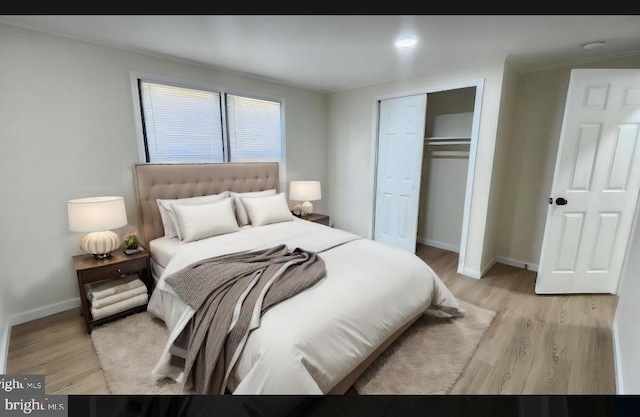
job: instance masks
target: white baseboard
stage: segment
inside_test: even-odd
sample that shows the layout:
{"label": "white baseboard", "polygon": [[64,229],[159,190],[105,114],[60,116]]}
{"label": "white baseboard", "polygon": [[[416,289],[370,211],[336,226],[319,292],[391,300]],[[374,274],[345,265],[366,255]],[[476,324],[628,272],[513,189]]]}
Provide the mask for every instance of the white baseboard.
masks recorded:
{"label": "white baseboard", "polygon": [[[533,264],[509,258],[497,256],[480,272],[466,268],[458,272],[466,276],[474,278],[479,278],[485,275],[492,266],[496,263],[500,263],[523,269],[538,272],[538,264]],[[458,253],[460,252],[460,247],[446,243],[432,240],[420,237],[416,238],[416,242],[433,247]]]}
{"label": "white baseboard", "polygon": [[624,395],[622,372],[623,368],[620,362],[621,356],[620,352],[620,348],[618,339],[617,320],[617,314],[614,318],[612,326],[613,355],[614,357],[614,368],[616,384],[616,395]]}
{"label": "white baseboard", "polygon": [[529,263],[504,257],[496,257],[495,260],[497,262],[511,266],[517,267],[522,269],[529,270],[537,272],[538,270],[538,264],[533,264]]}
{"label": "white baseboard", "polygon": [[442,242],[435,241],[433,240],[420,237],[417,237],[416,241],[419,243],[429,246],[441,249],[458,253],[460,252],[460,247],[458,246]]}
{"label": "white baseboard", "polygon": [[81,306],[79,297],[75,298],[71,299],[46,306],[34,309],[18,314],[9,317],[9,326],[13,326],[21,324],[58,313]]}
{"label": "white baseboard", "polygon": [[464,267],[461,271],[458,271],[458,273],[471,278],[479,279],[482,277],[481,276],[480,272],[469,268]]}
{"label": "white baseboard", "polygon": [[0,374],[6,374],[7,361],[8,355],[10,336],[11,325],[10,325],[8,319],[0,335]]}
{"label": "white baseboard", "polygon": [[493,265],[497,262],[497,258],[493,258],[488,264],[485,268],[484,267],[481,273],[481,276],[484,276]]}
{"label": "white baseboard", "polygon": [[463,270],[457,272],[463,275],[473,278],[480,278],[486,274],[492,266],[496,263],[500,263],[516,267],[523,269],[538,272],[538,264],[532,264],[508,258],[498,256],[493,259],[485,266],[481,272],[467,268],[463,268]]}
{"label": "white baseboard", "polygon": [[468,268],[464,268],[463,271],[457,271],[461,274],[472,278],[480,278],[484,276],[495,263],[500,263],[516,267],[533,271],[538,271],[538,264],[528,264],[521,261],[514,260],[509,258],[501,257],[496,257],[489,262],[483,269],[481,273],[477,271]]}
{"label": "white baseboard", "polygon": [[72,299],[60,302],[14,315],[9,316],[7,319],[6,325],[0,336],[0,374],[5,374],[6,370],[10,338],[11,329],[13,326],[25,323],[34,320],[75,308],[80,306],[80,299],[78,297]]}

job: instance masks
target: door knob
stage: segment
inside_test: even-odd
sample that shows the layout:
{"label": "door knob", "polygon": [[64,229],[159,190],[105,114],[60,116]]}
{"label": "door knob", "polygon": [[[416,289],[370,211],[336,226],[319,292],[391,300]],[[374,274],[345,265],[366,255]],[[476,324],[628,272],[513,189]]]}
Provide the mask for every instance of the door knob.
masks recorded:
{"label": "door knob", "polygon": [[555,201],[557,205],[566,205],[568,201],[566,199],[562,198],[557,198]]}

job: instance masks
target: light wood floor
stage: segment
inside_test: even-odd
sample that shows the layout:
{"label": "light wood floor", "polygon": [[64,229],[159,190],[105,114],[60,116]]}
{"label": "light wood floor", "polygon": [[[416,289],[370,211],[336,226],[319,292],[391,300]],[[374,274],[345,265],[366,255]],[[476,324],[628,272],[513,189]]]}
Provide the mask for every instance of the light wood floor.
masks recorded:
{"label": "light wood floor", "polygon": [[[422,245],[418,245],[417,254],[430,265],[459,299],[498,312],[494,320],[463,373],[452,389],[452,394],[616,394],[611,331],[611,326],[618,297],[610,295],[577,295],[559,296],[535,295],[535,273],[497,263],[481,280],[464,277],[456,273],[458,254]],[[7,367],[7,374],[46,374],[45,387],[47,394],[106,394],[108,391],[89,336],[85,331],[83,321],[77,309],[68,311],[13,327],[11,337]]]}

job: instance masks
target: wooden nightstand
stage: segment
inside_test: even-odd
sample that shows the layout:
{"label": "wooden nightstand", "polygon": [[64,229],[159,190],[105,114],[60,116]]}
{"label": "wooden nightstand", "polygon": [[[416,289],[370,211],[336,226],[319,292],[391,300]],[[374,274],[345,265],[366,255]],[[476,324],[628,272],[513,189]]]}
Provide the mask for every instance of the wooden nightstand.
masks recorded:
{"label": "wooden nightstand", "polygon": [[310,214],[311,215],[299,217],[302,219],[321,224],[328,226],[330,226],[330,217],[327,215],[316,213],[312,213]]}
{"label": "wooden nightstand", "polygon": [[133,313],[146,310],[146,304],[106,317],[95,320],[92,318],[90,306],[86,294],[86,284],[90,283],[114,278],[128,274],[137,274],[147,287],[147,292],[150,297],[153,283],[150,271],[150,261],[149,252],[143,249],[142,251],[131,255],[126,255],[120,248],[113,252],[111,257],[99,260],[90,254],[73,256],[73,261],[77,276],[79,292],[81,304],[81,312],[84,318],[86,324],[87,332],[91,333],[92,327]]}

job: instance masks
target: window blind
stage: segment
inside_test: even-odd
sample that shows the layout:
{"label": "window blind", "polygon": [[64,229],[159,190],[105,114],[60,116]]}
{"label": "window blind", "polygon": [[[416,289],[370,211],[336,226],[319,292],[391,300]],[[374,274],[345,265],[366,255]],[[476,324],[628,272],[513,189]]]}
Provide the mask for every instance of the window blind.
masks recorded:
{"label": "window blind", "polygon": [[168,85],[155,82],[139,80],[140,97],[147,162],[280,162],[282,158],[282,124],[281,103],[277,102],[212,91]]}
{"label": "window blind", "polygon": [[226,94],[227,121],[231,161],[238,162],[279,162],[281,158],[281,144],[282,140],[281,123],[281,108],[280,103],[276,102],[256,99]]}
{"label": "window blind", "polygon": [[222,124],[220,98],[220,93],[145,82],[140,83],[141,98],[148,162],[224,162],[224,157],[222,135]]}

